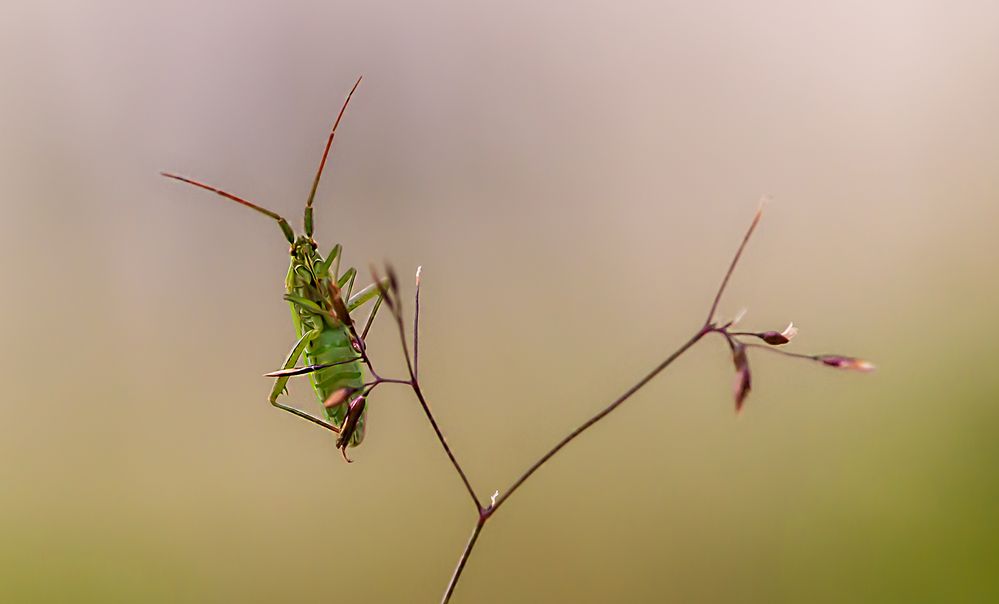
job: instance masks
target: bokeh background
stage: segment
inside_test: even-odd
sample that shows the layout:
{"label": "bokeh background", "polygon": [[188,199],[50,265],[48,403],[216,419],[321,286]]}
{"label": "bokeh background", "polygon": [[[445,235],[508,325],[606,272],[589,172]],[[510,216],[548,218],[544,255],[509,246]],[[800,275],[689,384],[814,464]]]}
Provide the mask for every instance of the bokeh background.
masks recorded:
{"label": "bokeh background", "polygon": [[[879,364],[874,375],[848,374],[762,354],[752,357],[756,387],[740,417],[733,413],[731,361],[722,342],[709,339],[534,477],[485,530],[456,595],[459,602],[977,602],[999,600],[999,377],[995,368],[999,205],[999,8],[990,2],[692,3],[634,2],[4,2],[0,8],[0,367],[0,600],[11,602],[429,602],[438,600],[475,516],[412,396],[384,387],[371,402],[370,430],[351,467],[340,462],[329,435],[266,405],[268,379],[294,340],[281,292],[287,246],[273,223],[239,207],[156,175],[165,168],[212,182],[285,214],[296,226],[331,119],[356,75],[366,76],[345,119],[316,207],[322,247],[342,242],[353,265],[391,260],[405,275],[424,265],[423,375],[437,417],[482,496],[506,487],[531,460],[622,390],[695,330],[761,193],[774,199],[720,309],[725,316],[747,306],[746,327],[779,329],[792,318],[803,330],[791,350],[856,354]],[[401,369],[397,342],[384,322],[374,330],[371,348],[387,374]],[[297,384],[290,400],[317,411],[313,393]]]}

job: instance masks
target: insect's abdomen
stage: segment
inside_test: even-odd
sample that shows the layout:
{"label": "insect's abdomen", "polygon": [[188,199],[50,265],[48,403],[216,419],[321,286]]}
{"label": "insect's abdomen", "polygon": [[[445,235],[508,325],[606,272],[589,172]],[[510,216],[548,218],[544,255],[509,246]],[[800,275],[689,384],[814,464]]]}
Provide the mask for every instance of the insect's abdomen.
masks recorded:
{"label": "insect's abdomen", "polygon": [[[350,336],[345,328],[333,328],[326,326],[317,338],[308,345],[305,352],[309,365],[336,363],[359,356],[351,345]],[[362,369],[359,360],[326,368],[310,374],[310,379],[322,403],[333,393],[342,388],[362,389],[363,383]],[[331,409],[324,409],[327,418],[336,425],[341,425],[347,412],[347,403],[345,402]],[[364,437],[365,411],[351,439],[351,446],[359,445]]]}

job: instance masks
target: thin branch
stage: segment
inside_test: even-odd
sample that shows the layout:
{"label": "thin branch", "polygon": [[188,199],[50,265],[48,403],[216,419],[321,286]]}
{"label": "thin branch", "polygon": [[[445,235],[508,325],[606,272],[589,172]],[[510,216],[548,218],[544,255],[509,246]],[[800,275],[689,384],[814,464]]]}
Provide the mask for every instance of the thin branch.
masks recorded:
{"label": "thin branch", "polygon": [[765,199],[760,204],[748,229],[743,238],[738,249],[731,262],[711,305],[705,324],[710,325],[714,318],[715,313],[732,274],[750,238],[761,218]]}
{"label": "thin branch", "polygon": [[441,445],[461,479],[477,510],[481,513],[483,507],[464,470],[453,453],[432,413],[419,384],[415,379],[409,384],[421,405],[427,418],[436,434]]}
{"label": "thin branch", "polygon": [[[483,508],[456,461],[452,456],[453,463],[458,470],[479,510],[479,519],[462,554],[442,600],[442,604],[448,603],[464,568],[472,552],[478,536],[485,524],[508,499],[515,492],[538,470],[568,444],[612,412],[630,398],[710,332],[718,332],[731,341],[730,337],[724,328],[719,328],[712,323],[718,305],[730,278],[744,250],[762,215],[762,204],[761,204],[729,266],[721,285],[713,300],[708,317],[703,326],[688,340],[668,356],[647,374],[599,412],[572,431],[522,473],[506,491],[488,507]],[[443,444],[444,442],[424,400],[414,377],[412,386],[428,414],[429,418]],[[445,450],[451,455],[445,443]],[[400,321],[400,334],[403,334]]]}
{"label": "thin branch", "polygon": [[676,350],[652,370],[606,407],[574,430],[540,458],[511,485],[486,512],[491,515],[535,472],[565,446],[586,430],[608,415],[631,397],[708,333],[709,329],[701,329],[685,343]]}
{"label": "thin branch", "polygon": [[[347,462],[346,449],[351,435],[358,425],[367,394],[382,383],[406,384],[412,389],[445,452],[462,481],[477,511],[478,518],[445,591],[442,602],[448,604],[484,525],[512,495],[545,464],[571,442],[611,413],[650,382],[709,333],[718,333],[725,338],[733,353],[737,371],[743,385],[736,390],[736,408],[738,412],[749,387],[748,361],[745,354],[745,348],[762,348],[781,355],[815,361],[831,367],[865,372],[874,370],[874,364],[854,357],[827,354],[811,355],[789,352],[771,347],[786,344],[796,331],[791,324],[782,332],[729,332],[738,319],[719,325],[713,322],[722,297],[746,247],[762,216],[763,199],[727,269],[711,304],[705,321],[695,334],[612,402],[573,430],[526,469],[501,496],[497,493],[493,495],[489,506],[483,506],[464,471],[447,442],[422,391],[418,378],[419,360],[420,268],[416,271],[415,308],[413,323],[413,356],[409,354],[397,278],[391,267],[387,267],[389,288],[374,274],[380,295],[359,335],[335,280],[328,282],[329,306],[313,311],[340,320],[349,330],[359,356],[334,363],[288,368],[266,374],[281,379],[312,373],[340,364],[362,362],[368,369],[374,379],[364,384],[360,394],[348,403],[348,415],[340,428],[273,399],[271,404],[339,434],[337,444]],[[367,352],[366,338],[376,312],[383,300],[393,314],[406,362],[409,379],[388,379],[379,377]],[[324,169],[331,152],[337,128],[362,78],[358,78],[345,100],[333,124],[307,199],[304,220],[306,236],[312,241],[313,229],[313,205]],[[277,221],[289,243],[296,243],[294,231],[283,217],[272,211],[217,188],[172,173],[160,173],[165,176],[209,191],[250,208]],[[342,404],[338,396],[346,397],[355,393],[354,389],[341,389],[323,402],[327,407]],[[751,336],[763,340],[772,346],[744,342],[738,338]]]}
{"label": "thin branch", "polygon": [[473,548],[484,525],[487,517],[481,517],[476,524],[449,582],[446,590],[441,600],[442,604],[447,604],[451,597],[468,559]]}
{"label": "thin branch", "polygon": [[480,509],[480,517],[460,558],[442,600],[442,604],[448,603],[463,570],[471,554],[480,532],[485,524],[507,499],[529,478],[542,466],[570,442],[608,415],[632,396],[712,330],[704,327],[624,393],[599,412],[570,433],[534,463],[493,503],[488,507],[483,509],[476,498],[476,503]]}
{"label": "thin branch", "polygon": [[855,357],[836,354],[816,354],[812,355],[790,352],[757,344],[743,344],[747,347],[763,349],[789,357],[814,361],[830,367],[863,372],[870,372],[875,370],[876,366],[871,362]]}
{"label": "thin branch", "polygon": [[[411,359],[404,326],[401,306],[401,302],[398,298],[398,291],[393,287],[391,293],[395,298],[389,306],[390,310],[394,317],[397,328],[409,375],[415,381],[416,375],[413,363]],[[395,279],[392,277],[391,266],[389,271],[391,283],[395,283]]]}
{"label": "thin branch", "polygon": [[[477,510],[481,514],[483,507],[465,472],[450,447],[432,412],[419,383],[416,372],[415,359],[417,341],[414,333],[414,361],[410,359],[405,329],[403,323],[401,304],[396,294],[397,290],[390,291],[383,290],[389,308],[395,320],[410,379],[408,383],[418,400],[442,447],[462,481]],[[414,322],[414,330],[418,330],[419,286],[419,270],[417,276],[416,304],[417,312]],[[380,282],[377,273],[374,276],[376,282]],[[395,282],[390,273],[390,278],[393,283]]]}
{"label": "thin branch", "polygon": [[366,386],[376,386],[382,384],[392,384],[409,385],[412,383],[408,380],[389,378],[376,378],[374,381],[364,384]]}
{"label": "thin branch", "polygon": [[[742,344],[747,348],[760,349],[787,357],[796,358],[814,361],[819,361],[821,355],[814,355],[792,352],[777,348],[768,345],[752,343],[747,343]],[[730,334],[734,336],[739,334]]]}
{"label": "thin branch", "polygon": [[420,307],[420,290],[422,266],[419,266],[416,271],[415,282],[414,311],[413,334],[414,343],[413,344],[413,375],[414,379],[418,377],[419,359],[419,329]]}

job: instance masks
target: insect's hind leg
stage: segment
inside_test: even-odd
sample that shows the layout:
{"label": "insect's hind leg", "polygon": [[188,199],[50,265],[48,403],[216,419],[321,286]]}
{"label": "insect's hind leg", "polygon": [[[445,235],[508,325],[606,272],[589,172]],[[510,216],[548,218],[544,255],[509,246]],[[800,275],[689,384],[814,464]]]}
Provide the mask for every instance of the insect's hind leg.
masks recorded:
{"label": "insect's hind leg", "polygon": [[[280,403],[277,399],[284,391],[290,376],[282,376],[277,378],[268,398],[268,402],[273,406],[316,424],[335,433],[340,433],[340,428],[322,419],[293,407]],[[319,334],[315,331],[308,331],[298,340],[289,353],[281,369],[293,369],[301,357],[308,343]]]}

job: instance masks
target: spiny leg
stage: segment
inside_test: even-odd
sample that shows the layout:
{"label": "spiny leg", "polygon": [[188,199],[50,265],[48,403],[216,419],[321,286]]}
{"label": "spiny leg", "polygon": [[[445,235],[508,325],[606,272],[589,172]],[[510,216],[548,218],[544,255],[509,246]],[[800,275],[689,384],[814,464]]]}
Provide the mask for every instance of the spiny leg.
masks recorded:
{"label": "spiny leg", "polygon": [[355,268],[351,267],[339,278],[337,283],[341,290],[345,292],[347,299],[351,297],[352,290],[357,272]]}
{"label": "spiny leg", "polygon": [[329,276],[336,280],[339,288],[346,291],[348,299],[351,293],[357,270],[351,267],[342,275],[339,274],[342,255],[342,245],[338,243],[331,250],[329,254],[320,266],[319,276]]}
{"label": "spiny leg", "polygon": [[310,374],[327,368],[351,363],[363,360],[363,357],[358,356],[336,362],[312,365],[300,367],[291,367],[271,372],[264,374],[265,377],[286,378]]}
{"label": "spiny leg", "polygon": [[335,318],[333,314],[328,311],[315,302],[307,298],[290,294],[284,294],[283,299],[296,305],[312,313],[326,317]]}
{"label": "spiny leg", "polygon": [[347,308],[351,312],[370,300],[377,298],[382,299],[381,292],[385,291],[388,285],[388,278],[383,278],[380,283],[376,282],[367,286],[354,295],[350,297],[347,303]]}
{"label": "spiny leg", "polygon": [[342,255],[342,245],[338,243],[331,250],[321,265],[323,275],[332,275],[333,279],[339,275],[340,262]]}
{"label": "spiny leg", "polygon": [[370,300],[375,299],[373,307],[365,321],[364,326],[360,334],[361,342],[365,341],[369,330],[378,311],[383,301],[385,289],[387,285],[387,279],[384,279],[379,282],[375,282],[364,288],[355,295],[350,297],[347,303],[348,312],[352,312]]}
{"label": "spiny leg", "polygon": [[[340,434],[340,428],[322,419],[290,406],[280,403],[277,399],[284,391],[290,375],[280,375],[276,380],[269,396],[268,401],[271,405],[323,427],[335,433]],[[284,370],[292,369],[301,357],[306,347],[311,340],[318,336],[318,331],[308,331],[298,340],[289,353],[283,365]]]}
{"label": "spiny leg", "polygon": [[385,295],[380,291],[376,298],[373,306],[364,324],[361,334],[362,340],[366,340],[367,334],[382,303]]}
{"label": "spiny leg", "polygon": [[[381,284],[377,283],[371,284],[349,298],[346,304],[347,311],[352,312],[370,300],[377,298],[376,307],[381,303],[387,280],[383,279]],[[332,316],[330,312],[324,309],[315,302],[304,297],[286,294],[283,299],[297,305],[310,312],[326,316]],[[355,269],[351,268],[344,275],[343,284],[352,287],[356,273]],[[337,287],[342,289],[342,285],[338,283]]]}

